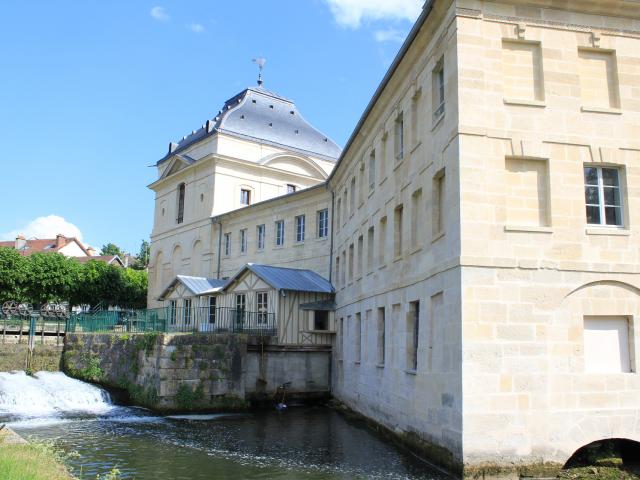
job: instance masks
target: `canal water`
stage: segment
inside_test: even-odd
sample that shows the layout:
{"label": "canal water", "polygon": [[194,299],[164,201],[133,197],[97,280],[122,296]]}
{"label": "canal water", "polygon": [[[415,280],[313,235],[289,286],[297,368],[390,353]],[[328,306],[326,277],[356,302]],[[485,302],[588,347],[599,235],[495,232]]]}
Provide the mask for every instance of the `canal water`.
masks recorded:
{"label": "canal water", "polygon": [[414,479],[445,480],[447,476],[381,438],[364,426],[348,420],[328,407],[291,407],[282,413],[272,410],[243,414],[230,414],[159,416],[143,409],[114,405],[105,391],[58,373],[39,372],[32,377],[19,373],[0,373],[0,423],[5,423],[25,438],[52,440],[69,455],[68,462],[77,478],[92,480],[116,467],[126,479],[146,480],[167,479],[303,479],[316,480],[369,478],[374,479]]}

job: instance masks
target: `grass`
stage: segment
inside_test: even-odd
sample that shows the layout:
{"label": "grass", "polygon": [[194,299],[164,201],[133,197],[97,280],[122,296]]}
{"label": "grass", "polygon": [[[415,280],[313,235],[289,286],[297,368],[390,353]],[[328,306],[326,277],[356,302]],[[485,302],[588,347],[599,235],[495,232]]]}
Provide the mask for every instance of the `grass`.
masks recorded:
{"label": "grass", "polygon": [[592,466],[588,467],[580,467],[570,468],[562,471],[558,477],[559,478],[565,480],[592,480],[596,479],[601,480],[640,480],[640,475],[617,467],[607,467]]}
{"label": "grass", "polygon": [[49,444],[7,444],[5,445],[0,445],[0,479],[7,480],[71,480],[74,478],[59,460],[59,455]]}

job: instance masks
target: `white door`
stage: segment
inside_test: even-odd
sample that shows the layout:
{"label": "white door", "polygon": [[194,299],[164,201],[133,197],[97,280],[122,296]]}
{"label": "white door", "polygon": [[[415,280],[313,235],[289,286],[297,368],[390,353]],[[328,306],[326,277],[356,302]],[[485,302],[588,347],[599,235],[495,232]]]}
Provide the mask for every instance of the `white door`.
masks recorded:
{"label": "white door", "polygon": [[584,338],[585,372],[590,373],[613,373],[630,372],[629,339],[629,322],[627,317],[614,317],[593,316],[584,318]]}

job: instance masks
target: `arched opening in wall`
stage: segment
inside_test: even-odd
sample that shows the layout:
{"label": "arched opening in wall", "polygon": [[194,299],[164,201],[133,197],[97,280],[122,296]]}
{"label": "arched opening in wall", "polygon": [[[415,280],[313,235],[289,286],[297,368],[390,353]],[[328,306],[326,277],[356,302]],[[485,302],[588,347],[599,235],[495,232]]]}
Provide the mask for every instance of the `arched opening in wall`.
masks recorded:
{"label": "arched opening in wall", "polygon": [[156,256],[155,261],[153,265],[154,271],[154,276],[155,284],[153,289],[155,293],[159,293],[164,287],[163,282],[163,275],[162,277],[163,269],[163,255],[160,251]]}
{"label": "arched opening in wall", "polygon": [[169,280],[170,282],[174,279],[176,275],[182,273],[181,268],[182,270],[182,249],[180,245],[176,245],[173,250],[171,261],[171,276]]}
{"label": "arched opening in wall", "polygon": [[580,448],[568,459],[563,468],[568,469],[584,467],[613,467],[622,469],[635,474],[640,474],[640,442],[627,439],[613,438],[615,439],[604,439],[592,442]]}
{"label": "arched opening in wall", "polygon": [[190,271],[191,275],[196,276],[202,276],[203,271],[202,266],[202,242],[198,240],[193,244],[191,259],[191,266]]}

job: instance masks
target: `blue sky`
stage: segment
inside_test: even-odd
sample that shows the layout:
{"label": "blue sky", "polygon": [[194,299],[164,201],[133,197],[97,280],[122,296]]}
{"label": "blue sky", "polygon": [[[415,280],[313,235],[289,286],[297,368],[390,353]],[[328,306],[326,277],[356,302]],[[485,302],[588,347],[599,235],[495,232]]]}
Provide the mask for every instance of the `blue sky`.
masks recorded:
{"label": "blue sky", "polygon": [[165,154],[167,146],[214,116],[225,100],[256,81],[257,69],[250,59],[263,55],[267,60],[264,86],[296,101],[305,118],[343,146],[420,10],[421,0],[378,0],[162,1],[62,1],[44,0],[24,2],[0,0],[0,57],[2,61],[0,80],[0,159],[3,199],[0,215],[0,237],[11,240],[18,233],[41,237],[59,232],[80,235],[86,243],[99,247],[111,241],[136,254],[142,239],[148,238],[152,227],[153,193],[145,187],[155,179],[155,169],[149,167]]}

